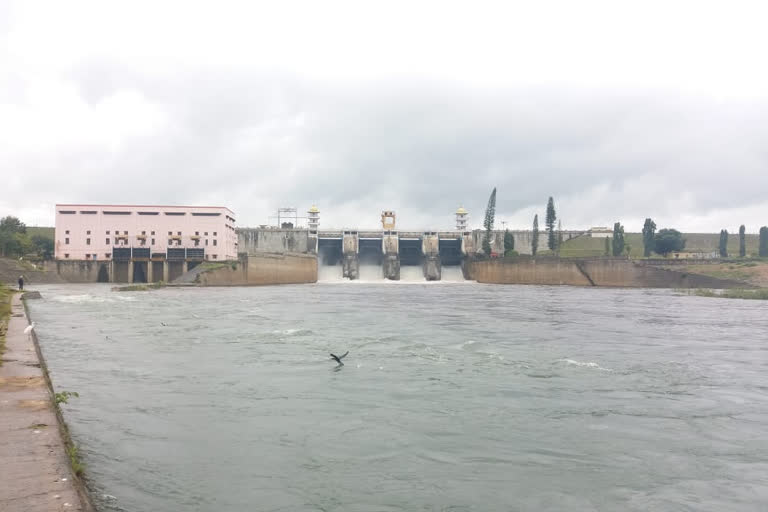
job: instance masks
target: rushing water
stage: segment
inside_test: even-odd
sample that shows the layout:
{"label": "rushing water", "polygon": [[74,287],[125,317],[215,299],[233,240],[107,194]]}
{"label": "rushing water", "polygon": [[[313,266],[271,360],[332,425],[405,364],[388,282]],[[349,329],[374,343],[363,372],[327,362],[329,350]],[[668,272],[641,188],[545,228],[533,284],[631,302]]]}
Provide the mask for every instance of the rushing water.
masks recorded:
{"label": "rushing water", "polygon": [[[664,291],[446,284],[319,284],[315,285],[242,288],[168,289],[120,294],[100,286],[40,287],[45,299],[29,303],[56,388],[80,392],[64,410],[86,464],[88,477],[101,510],[150,511],[301,511],[692,510],[698,511],[765,510],[768,505],[768,310],[764,302],[691,297]],[[327,353],[348,351],[345,366],[336,370]]]}

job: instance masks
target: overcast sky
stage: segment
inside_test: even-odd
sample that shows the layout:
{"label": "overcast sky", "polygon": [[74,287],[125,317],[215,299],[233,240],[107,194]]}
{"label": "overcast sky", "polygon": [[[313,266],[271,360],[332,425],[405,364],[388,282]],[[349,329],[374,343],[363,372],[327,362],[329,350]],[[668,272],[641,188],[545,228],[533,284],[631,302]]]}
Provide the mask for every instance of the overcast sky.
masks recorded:
{"label": "overcast sky", "polygon": [[376,227],[381,209],[396,209],[399,228],[450,228],[458,205],[469,209],[473,226],[480,227],[491,188],[498,187],[497,226],[529,229],[534,213],[544,214],[547,197],[553,195],[564,228],[582,228],[622,221],[628,231],[640,231],[644,217],[653,217],[659,226],[692,231],[735,231],[744,222],[749,233],[768,223],[768,39],[768,2],[649,1],[477,2],[334,2],[145,2],[1,0],[0,9],[0,216],[15,214],[30,225],[52,225],[55,202],[224,205],[236,211],[239,226],[266,224],[278,206],[295,206],[304,212],[315,202],[321,210],[321,227]]}

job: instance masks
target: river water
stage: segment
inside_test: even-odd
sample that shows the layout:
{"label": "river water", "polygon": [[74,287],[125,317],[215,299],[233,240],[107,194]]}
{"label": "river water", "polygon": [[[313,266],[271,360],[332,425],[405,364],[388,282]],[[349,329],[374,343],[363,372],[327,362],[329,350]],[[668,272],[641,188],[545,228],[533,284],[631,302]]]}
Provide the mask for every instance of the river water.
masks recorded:
{"label": "river water", "polygon": [[[99,285],[40,286],[44,299],[29,304],[56,389],[80,392],[64,409],[100,510],[149,511],[359,511],[636,510],[747,511],[768,509],[768,307],[765,302],[683,296],[672,291],[488,285],[472,283],[338,283],[273,287],[166,289],[149,292],[113,292]],[[339,369],[327,354],[348,352]]]}

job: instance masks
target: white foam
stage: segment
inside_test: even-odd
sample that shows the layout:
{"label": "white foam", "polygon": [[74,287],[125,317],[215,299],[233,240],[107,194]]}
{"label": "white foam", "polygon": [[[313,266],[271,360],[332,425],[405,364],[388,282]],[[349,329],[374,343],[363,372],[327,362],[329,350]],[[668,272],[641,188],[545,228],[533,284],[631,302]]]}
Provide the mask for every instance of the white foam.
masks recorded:
{"label": "white foam", "polygon": [[560,361],[564,362],[567,364],[582,367],[594,368],[599,370],[604,371],[612,372],[612,369],[602,367],[598,364],[594,362],[582,362],[570,359],[561,359]]}

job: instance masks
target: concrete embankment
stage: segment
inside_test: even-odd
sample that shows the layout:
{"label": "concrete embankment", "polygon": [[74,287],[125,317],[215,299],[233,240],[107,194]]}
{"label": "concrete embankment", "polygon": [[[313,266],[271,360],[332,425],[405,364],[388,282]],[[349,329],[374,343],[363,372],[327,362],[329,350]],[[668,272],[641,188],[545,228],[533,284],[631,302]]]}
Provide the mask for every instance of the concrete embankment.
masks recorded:
{"label": "concrete embankment", "polygon": [[683,266],[678,270],[672,270],[625,259],[563,259],[551,258],[511,260],[474,261],[469,266],[470,278],[482,283],[593,286],[616,287],[685,288],[748,288],[753,286],[743,282],[690,273]]}
{"label": "concrete embankment", "polygon": [[215,263],[205,262],[173,282],[178,284],[191,283],[207,286],[246,286],[315,283],[317,279],[317,259],[314,255],[298,254],[279,254],[262,253],[253,255],[243,255],[236,261]]}
{"label": "concrete embankment", "polygon": [[81,480],[73,474],[66,448],[70,442],[67,431],[53,398],[53,392],[43,358],[35,337],[24,334],[28,321],[18,293],[12,300],[12,313],[6,338],[6,346],[0,373],[0,510],[6,512],[93,511]]}

